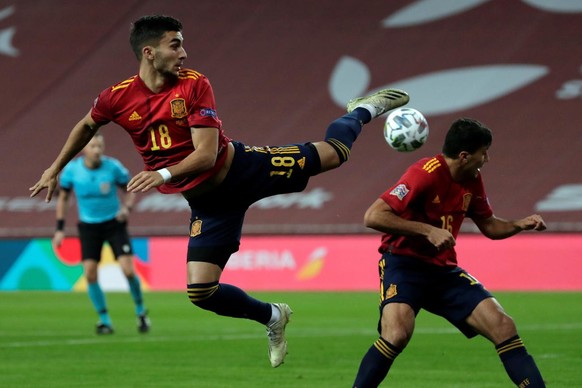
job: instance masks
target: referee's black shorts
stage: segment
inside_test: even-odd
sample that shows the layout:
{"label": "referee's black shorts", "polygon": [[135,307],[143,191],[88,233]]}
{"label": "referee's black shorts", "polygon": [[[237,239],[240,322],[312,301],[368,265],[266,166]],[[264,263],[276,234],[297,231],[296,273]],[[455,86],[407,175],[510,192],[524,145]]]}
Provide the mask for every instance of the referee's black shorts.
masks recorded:
{"label": "referee's black shorts", "polygon": [[119,222],[116,218],[102,223],[89,223],[79,222],[78,227],[79,237],[81,245],[82,256],[82,260],[91,259],[100,262],[102,248],[105,242],[109,243],[116,259],[120,256],[133,254],[132,248],[126,222]]}

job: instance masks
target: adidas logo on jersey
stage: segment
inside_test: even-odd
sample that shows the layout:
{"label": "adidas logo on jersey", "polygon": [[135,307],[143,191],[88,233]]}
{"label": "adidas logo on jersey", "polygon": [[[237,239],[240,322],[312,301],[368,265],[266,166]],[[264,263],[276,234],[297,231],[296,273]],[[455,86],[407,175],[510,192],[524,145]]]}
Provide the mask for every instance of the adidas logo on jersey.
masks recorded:
{"label": "adidas logo on jersey", "polygon": [[129,118],[129,121],[137,121],[142,119],[142,117],[135,111],[133,111]]}

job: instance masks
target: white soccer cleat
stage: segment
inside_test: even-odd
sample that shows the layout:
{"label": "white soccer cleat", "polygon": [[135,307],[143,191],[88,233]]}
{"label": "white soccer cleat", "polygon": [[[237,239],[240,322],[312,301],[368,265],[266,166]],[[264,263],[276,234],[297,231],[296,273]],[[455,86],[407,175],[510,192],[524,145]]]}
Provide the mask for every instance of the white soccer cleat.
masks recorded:
{"label": "white soccer cleat", "polygon": [[346,107],[348,113],[352,112],[355,109],[363,105],[367,105],[375,108],[376,112],[373,118],[375,118],[390,110],[403,106],[409,102],[409,96],[405,91],[397,89],[384,89],[370,95],[353,99],[348,102]]}
{"label": "white soccer cleat", "polygon": [[267,327],[268,345],[268,351],[270,362],[272,367],[275,368],[283,364],[287,351],[287,342],[285,336],[285,328],[289,321],[292,311],[287,304],[279,303],[273,303],[274,306],[279,309],[281,316],[278,321]]}

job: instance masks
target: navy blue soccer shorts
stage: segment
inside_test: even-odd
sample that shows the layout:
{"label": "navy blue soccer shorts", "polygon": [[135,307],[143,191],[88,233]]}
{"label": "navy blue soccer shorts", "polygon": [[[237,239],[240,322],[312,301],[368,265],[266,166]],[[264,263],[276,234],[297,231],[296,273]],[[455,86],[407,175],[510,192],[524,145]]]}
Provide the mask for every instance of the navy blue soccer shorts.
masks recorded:
{"label": "navy blue soccer shorts", "polygon": [[274,147],[251,147],[238,142],[233,142],[235,153],[230,170],[222,183],[208,193],[188,200],[192,212],[189,231],[188,261],[198,261],[214,263],[224,268],[231,254],[238,251],[245,214],[249,207],[258,200],[274,195],[301,191],[305,189],[310,177],[319,173],[321,169],[321,164],[317,150],[312,143],[296,144]]}
{"label": "navy blue soccer shorts", "polygon": [[82,256],[82,260],[91,259],[95,260],[99,262],[101,259],[101,253],[104,243],[108,242],[113,252],[116,259],[123,255],[129,255],[133,253],[126,222],[120,222],[116,219],[98,223],[90,223],[78,222],[78,227],[79,237],[81,245]]}
{"label": "navy blue soccer shorts", "polygon": [[[385,304],[397,302],[409,304],[417,315],[422,308],[446,319],[455,326],[468,338],[478,335],[465,321],[480,302],[492,296],[479,281],[460,267],[442,267],[426,263],[413,257],[399,256],[384,253],[379,262],[380,288],[380,315]],[[377,328],[380,332],[380,322]]]}

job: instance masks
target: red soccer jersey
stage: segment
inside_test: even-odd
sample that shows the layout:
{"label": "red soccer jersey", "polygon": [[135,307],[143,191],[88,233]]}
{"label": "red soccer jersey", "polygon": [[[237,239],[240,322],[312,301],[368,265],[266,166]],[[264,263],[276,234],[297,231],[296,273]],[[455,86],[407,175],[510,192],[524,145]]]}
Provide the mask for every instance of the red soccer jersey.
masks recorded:
{"label": "red soccer jersey", "polygon": [[175,83],[169,85],[159,93],[153,93],[137,75],[115,85],[101,92],[93,105],[91,116],[97,124],[103,125],[113,121],[128,132],[144,161],[146,170],[155,170],[168,167],[178,163],[194,151],[190,127],[211,127],[219,129],[219,150],[217,160],[213,168],[198,175],[186,177],[180,180],[174,180],[158,187],[159,192],[172,193],[181,192],[194,187],[216,173],[225,162],[227,146],[230,139],[225,136],[216,113],[215,100],[211,85],[205,76],[193,70],[182,68]]}
{"label": "red soccer jersey", "polygon": [[[410,166],[396,184],[383,193],[381,197],[393,210],[395,214],[405,219],[422,222],[441,228],[449,230],[452,234],[456,238],[465,217],[483,219],[491,217],[493,213],[488,201],[483,184],[481,174],[473,179],[460,183],[454,182],[442,154],[431,158],[424,158]],[[379,250],[381,253],[388,252],[399,255],[411,256],[439,266],[457,266],[457,260],[454,248],[438,251],[425,237],[384,234]]]}

